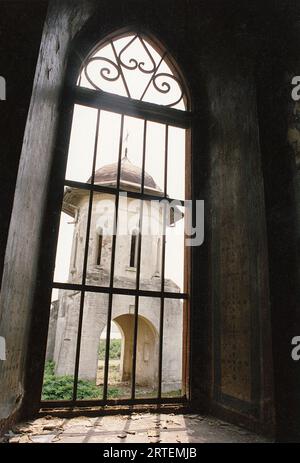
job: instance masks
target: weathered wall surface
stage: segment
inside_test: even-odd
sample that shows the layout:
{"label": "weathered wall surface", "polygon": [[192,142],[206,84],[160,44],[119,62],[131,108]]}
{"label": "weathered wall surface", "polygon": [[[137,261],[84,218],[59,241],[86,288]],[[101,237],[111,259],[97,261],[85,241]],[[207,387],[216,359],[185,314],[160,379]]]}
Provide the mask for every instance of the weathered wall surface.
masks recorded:
{"label": "weathered wall surface", "polygon": [[[11,0],[1,0],[0,29],[0,75],[6,79],[6,101],[0,101],[0,129],[1,151],[0,186],[2,204],[0,210],[0,282],[1,282],[7,238],[14,196],[16,180],[28,110],[29,108],[35,71],[48,1],[40,0],[31,2],[30,9],[27,2]],[[31,21],[34,16],[35,20]]]}
{"label": "weathered wall surface", "polygon": [[[197,261],[206,261],[208,276],[206,281],[200,273],[201,269],[196,264],[200,279],[197,306],[192,315],[197,327],[192,326],[192,379],[194,398],[209,396],[211,409],[251,426],[271,431],[274,425],[272,362],[268,276],[268,256],[264,201],[264,182],[261,163],[255,72],[260,40],[258,33],[261,18],[256,10],[256,23],[253,18],[250,3],[244,10],[226,6],[210,11],[207,20],[199,18],[198,29],[204,43],[199,63],[201,75],[207,90],[207,112],[208,130],[206,175],[197,174],[205,185],[206,213],[206,253],[200,252]],[[206,337],[200,330],[200,323],[212,326]],[[211,364],[211,369],[205,368],[203,359]]]}
{"label": "weathered wall surface", "polygon": [[[272,325],[276,416],[277,420],[277,438],[282,441],[300,441],[299,417],[300,403],[300,363],[292,360],[291,353],[292,348],[291,339],[300,333],[300,287],[299,283],[300,269],[299,251],[300,233],[300,209],[299,142],[300,138],[299,121],[299,103],[292,100],[291,93],[293,86],[291,85],[292,77],[300,75],[299,47],[300,27],[299,22],[300,12],[299,3],[290,1],[282,4],[273,21],[265,31],[265,42],[262,52],[265,57],[257,71],[259,121],[263,171],[265,182],[265,188],[269,259],[270,293],[272,312]],[[277,33],[284,30],[284,34]]]}
{"label": "weathered wall surface", "polygon": [[272,372],[272,358],[270,328],[270,312],[268,296],[267,249],[264,204],[263,179],[261,167],[256,106],[256,93],[251,71],[243,73],[237,68],[234,78],[224,70],[211,77],[209,87],[212,124],[210,159],[211,165],[211,242],[212,300],[214,343],[214,400],[217,405],[227,406],[266,424],[272,423],[272,381],[270,375],[265,383],[264,372],[268,369]]}
{"label": "weathered wall surface", "polygon": [[51,5],[45,25],[34,82],[34,87],[25,132],[19,168],[18,177],[7,247],[2,284],[0,306],[0,333],[6,340],[6,361],[0,363],[0,386],[1,392],[0,419],[2,423],[18,410],[24,398],[24,377],[25,363],[28,346],[28,336],[32,312],[33,298],[37,280],[37,265],[41,240],[41,234],[51,162],[58,119],[58,112],[67,54],[70,42],[78,28],[84,23],[91,11],[91,2],[72,2],[73,7],[69,10],[70,2],[53,1]]}

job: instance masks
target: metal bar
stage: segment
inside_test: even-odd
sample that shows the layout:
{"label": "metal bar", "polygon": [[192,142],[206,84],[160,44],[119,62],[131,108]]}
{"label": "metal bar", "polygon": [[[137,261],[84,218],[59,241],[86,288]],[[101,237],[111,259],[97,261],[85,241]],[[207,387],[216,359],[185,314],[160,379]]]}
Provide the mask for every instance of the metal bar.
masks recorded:
{"label": "metal bar", "polygon": [[[161,399],[162,385],[162,370],[163,348],[163,338],[164,316],[164,303],[165,299],[163,295],[161,297],[160,311],[159,344],[159,355],[158,378],[158,398]],[[162,246],[161,279],[161,283],[162,295],[164,291],[165,269],[165,244],[166,240],[165,238],[166,222],[166,218],[167,210],[166,205],[164,205],[163,230],[162,242]]]}
{"label": "metal bar", "polygon": [[107,194],[115,195],[119,193],[126,193],[128,197],[138,199],[142,199],[151,201],[152,200],[158,201],[165,200],[169,202],[173,202],[178,203],[179,206],[185,206],[184,200],[174,199],[175,198],[170,198],[162,194],[160,195],[149,194],[144,192],[145,193],[124,190],[120,188],[118,191],[116,187],[108,187],[100,185],[80,182],[76,181],[69,180],[65,180],[64,184],[68,187],[80,189],[91,190],[98,192],[109,193]]}
{"label": "metal bar", "polygon": [[164,197],[167,198],[168,179],[168,152],[169,134],[169,127],[167,124],[165,127],[165,154],[164,173]]}
{"label": "metal bar", "polygon": [[67,407],[84,407],[111,406],[120,406],[146,404],[144,405],[153,404],[163,405],[166,404],[187,404],[188,402],[186,396],[181,396],[183,397],[163,398],[159,400],[156,398],[149,398],[141,399],[143,398],[129,399],[119,399],[97,400],[84,400],[68,401],[64,400],[60,401],[41,401],[40,404],[41,408],[46,409],[60,408]]}
{"label": "metal bar", "polygon": [[[161,399],[162,387],[162,372],[163,350],[163,339],[164,317],[164,298],[162,295],[161,299],[160,312],[160,320],[159,343],[159,355],[158,378],[158,398]],[[167,206],[164,202],[163,220],[162,247],[161,274],[161,292],[164,293],[165,283],[165,264],[166,242],[166,232],[167,210]],[[166,125],[165,140],[165,159],[164,182],[164,193],[166,197],[167,191],[168,150],[168,125]]]}
{"label": "metal bar", "polygon": [[142,169],[141,188],[141,193],[144,194],[145,186],[145,171],[146,153],[146,149],[147,131],[147,120],[145,120],[144,123],[143,142],[143,150],[142,165]]}
{"label": "metal bar", "polygon": [[127,94],[128,98],[131,98],[130,92],[126,82],[126,80],[124,76],[122,66],[120,62],[120,60],[115,48],[113,41],[110,41],[111,46],[113,50],[113,52],[115,56],[115,58],[119,67],[120,72],[123,83],[124,86]]}
{"label": "metal bar", "polygon": [[[103,393],[103,400],[107,400],[108,379],[109,361],[110,340],[111,322],[112,309],[113,297],[113,293],[114,292],[110,291],[109,296],[108,308],[107,321],[106,344],[105,355],[104,376]],[[111,259],[110,282],[110,290],[112,290],[114,285],[114,275],[115,261],[116,241],[118,226],[119,197],[117,193],[115,201],[114,228],[113,233],[112,248]],[[118,168],[117,173],[117,191],[119,190],[121,173],[121,164],[122,146],[123,140],[124,120],[124,116],[122,113],[121,120],[120,134],[119,145]]]}
{"label": "metal bar", "polygon": [[81,340],[82,324],[83,319],[84,297],[84,293],[82,290],[81,292],[80,300],[79,315],[77,333],[76,349],[75,360],[74,374],[73,383],[73,391],[72,395],[74,401],[77,397],[78,375],[79,371],[80,349]]}
{"label": "metal bar", "polygon": [[[76,352],[75,364],[74,379],[73,396],[73,400],[76,400],[77,395],[78,375],[79,371],[80,353],[81,340],[82,330],[82,326],[84,306],[84,299],[85,295],[84,291],[81,291],[80,305],[77,337]],[[88,214],[87,219],[86,237],[85,244],[83,267],[82,280],[82,287],[86,282],[86,278],[87,268],[90,233],[91,219],[93,203],[93,190],[90,191]],[[100,116],[100,110],[98,110],[97,117],[95,139],[92,172],[91,179],[91,183],[94,183],[95,168],[98,145],[99,130]]]}
{"label": "metal bar", "polygon": [[[133,344],[132,372],[131,381],[131,399],[133,400],[135,397],[136,373],[137,344],[138,328],[139,297],[138,292],[135,297],[134,329]],[[140,283],[141,254],[142,237],[143,219],[143,200],[140,200],[139,222],[138,245],[137,265],[136,274],[136,290],[139,291]],[[145,160],[146,148],[147,126],[147,122],[145,119],[144,123],[143,138],[143,150],[142,167],[141,190],[142,194],[144,193],[145,173]]]}
{"label": "metal bar", "polygon": [[[156,68],[149,81],[140,99],[142,102],[145,95],[146,94],[148,89],[156,74],[161,64],[165,57],[166,53],[164,53],[159,63],[156,67]],[[141,39],[142,41],[142,38]]]}
{"label": "metal bar", "polygon": [[[190,339],[191,316],[190,297],[189,300],[183,302],[183,331],[182,335],[183,343],[182,355],[183,359],[183,365],[182,369],[183,373],[182,382],[182,393],[190,397],[191,392],[190,381],[191,380],[190,375],[191,355],[192,353]],[[185,172],[185,198],[189,200],[193,197],[192,191],[193,191],[191,168],[191,130],[185,130],[185,163],[186,167]],[[184,246],[184,283],[183,290],[190,295],[192,294],[192,283],[191,279],[192,261],[192,247]],[[187,235],[184,232],[184,241]],[[186,216],[184,221],[186,224]]]}
{"label": "metal bar", "polygon": [[123,96],[111,94],[98,90],[90,89],[76,86],[72,91],[74,103],[110,111],[122,114],[144,119],[155,122],[166,123],[176,127],[187,128],[191,126],[193,117],[193,113],[151,103],[132,99]]}
{"label": "metal bar", "polygon": [[144,290],[138,289],[120,288],[114,288],[98,286],[74,284],[70,283],[53,282],[52,287],[57,289],[61,289],[77,291],[92,292],[121,295],[135,296],[146,297],[156,297],[160,298],[162,297],[172,299],[188,299],[188,293],[181,293],[167,292]]}

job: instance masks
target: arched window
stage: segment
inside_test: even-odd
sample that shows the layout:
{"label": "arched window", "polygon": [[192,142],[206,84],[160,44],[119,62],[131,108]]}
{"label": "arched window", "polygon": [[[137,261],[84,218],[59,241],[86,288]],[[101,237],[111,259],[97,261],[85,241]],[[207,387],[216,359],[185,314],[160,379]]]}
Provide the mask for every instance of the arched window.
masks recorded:
{"label": "arched window", "polygon": [[[187,151],[190,122],[190,102],[182,76],[168,52],[144,34],[129,32],[109,37],[96,46],[82,63],[76,84],[69,93],[73,104],[73,120],[70,132],[62,212],[79,220],[71,222],[61,221],[59,237],[66,239],[56,257],[57,275],[64,275],[61,269],[67,261],[68,246],[72,246],[72,237],[81,236],[76,245],[77,252],[77,273],[72,279],[66,270],[65,279],[53,280],[53,292],[56,298],[59,289],[58,304],[64,304],[67,316],[64,326],[57,324],[59,331],[56,336],[53,376],[69,376],[73,382],[73,391],[61,398],[79,406],[91,402],[101,405],[112,403],[112,390],[114,404],[155,401],[166,402],[180,401],[186,398],[186,340],[181,338],[186,329],[185,317],[188,297],[188,251],[184,245],[184,200],[189,198],[189,157]],[[111,383],[112,369],[116,364],[111,357],[112,323],[124,316],[128,352],[115,357],[125,359],[123,367],[130,373],[129,385]],[[101,333],[106,325],[105,354],[101,367],[98,354]],[[151,344],[151,358],[147,356],[148,374],[144,370],[145,358],[140,346]],[[94,249],[92,232],[97,229],[96,255]],[[96,380],[102,367],[103,384]],[[83,381],[88,381],[91,388],[81,389]],[[49,404],[59,405],[54,395]],[[145,329],[153,325],[153,332]]]}
{"label": "arched window", "polygon": [[74,273],[76,271],[77,261],[78,244],[78,235],[76,232],[74,243],[73,260],[73,269]]}
{"label": "arched window", "polygon": [[97,248],[96,261],[96,265],[99,266],[101,265],[101,256],[102,252],[103,238],[103,232],[101,228],[99,232],[97,235]]}
{"label": "arched window", "polygon": [[131,268],[136,268],[137,264],[138,246],[138,232],[137,230],[133,230],[131,237],[130,256],[130,264],[129,264]]}
{"label": "arched window", "polygon": [[159,275],[161,268],[161,238],[158,238],[157,242],[156,257],[156,274]]}
{"label": "arched window", "polygon": [[174,67],[170,67],[170,57],[166,51],[161,54],[151,42],[142,34],[129,33],[103,42],[86,60],[78,81],[78,86],[90,89],[107,92],[129,98],[133,100],[147,102],[183,110],[189,110],[189,105],[184,84]]}

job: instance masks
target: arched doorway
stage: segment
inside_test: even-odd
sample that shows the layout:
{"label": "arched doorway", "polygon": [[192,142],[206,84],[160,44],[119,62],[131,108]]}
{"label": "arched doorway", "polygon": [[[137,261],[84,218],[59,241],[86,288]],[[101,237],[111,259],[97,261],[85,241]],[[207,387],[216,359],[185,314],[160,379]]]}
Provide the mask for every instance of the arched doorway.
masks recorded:
{"label": "arched doorway", "polygon": [[[158,350],[158,335],[157,331],[151,322],[144,317],[140,316],[138,318],[138,334],[137,345],[136,368],[136,386],[145,386],[154,389],[157,383],[157,379],[158,373],[157,368],[158,366],[156,361]],[[123,334],[123,339],[120,364],[120,376],[122,381],[130,381],[132,373],[133,338],[134,334],[134,315],[130,314],[125,314],[117,317],[113,320],[120,328]]]}
{"label": "arched doorway", "polygon": [[[125,397],[130,391],[130,386],[132,378],[132,360],[134,340],[134,314],[123,313],[112,320],[110,341],[109,358],[109,372],[108,376],[109,390],[112,390],[120,396]],[[137,395],[147,396],[157,390],[158,370],[159,335],[153,323],[143,316],[138,316],[138,323],[137,355],[136,360],[136,391]],[[98,354],[98,366],[96,382],[97,386],[102,387],[104,380],[105,350],[107,327],[105,327],[102,332],[100,339],[100,344]]]}

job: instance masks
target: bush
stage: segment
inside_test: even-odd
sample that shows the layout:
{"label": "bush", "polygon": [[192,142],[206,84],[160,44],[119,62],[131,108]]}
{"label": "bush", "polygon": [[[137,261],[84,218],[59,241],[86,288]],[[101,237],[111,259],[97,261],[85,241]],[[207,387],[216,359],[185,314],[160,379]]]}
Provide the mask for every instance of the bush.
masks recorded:
{"label": "bush", "polygon": [[[109,358],[115,360],[119,360],[121,356],[121,339],[111,339],[110,342],[110,347]],[[105,360],[105,350],[106,342],[105,338],[100,340],[99,351],[99,359],[101,360]]]}
{"label": "bush", "polygon": [[[45,400],[71,400],[73,393],[73,376],[62,376],[60,377],[47,375],[44,380],[42,399]],[[82,399],[99,398],[100,391],[99,388],[90,381],[82,380],[78,380],[77,398]]]}
{"label": "bush", "polygon": [[[71,400],[73,393],[73,376],[55,376],[54,372],[55,368],[54,362],[48,361],[45,365],[44,379],[42,395],[42,400]],[[102,388],[95,385],[92,381],[78,379],[77,400],[90,399],[102,398]],[[119,396],[119,390],[115,388],[108,388],[108,397],[114,398]]]}
{"label": "bush", "polygon": [[55,364],[55,362],[50,360],[45,363],[44,376],[54,376]]}

